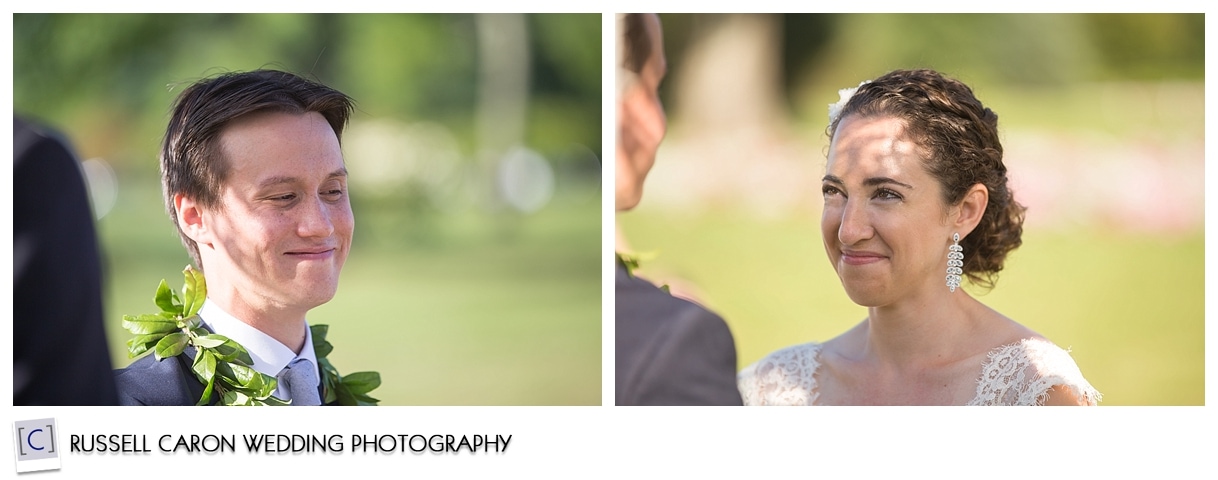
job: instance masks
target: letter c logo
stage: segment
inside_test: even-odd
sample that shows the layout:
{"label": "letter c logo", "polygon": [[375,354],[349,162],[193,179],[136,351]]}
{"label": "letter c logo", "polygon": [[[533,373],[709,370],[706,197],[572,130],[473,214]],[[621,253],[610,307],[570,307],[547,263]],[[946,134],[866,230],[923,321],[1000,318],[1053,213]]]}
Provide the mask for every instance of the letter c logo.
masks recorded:
{"label": "letter c logo", "polygon": [[39,447],[34,445],[31,440],[33,435],[38,432],[44,431],[40,428],[39,429],[35,429],[31,431],[27,436],[26,443],[32,448],[39,451],[44,450],[44,447]]}

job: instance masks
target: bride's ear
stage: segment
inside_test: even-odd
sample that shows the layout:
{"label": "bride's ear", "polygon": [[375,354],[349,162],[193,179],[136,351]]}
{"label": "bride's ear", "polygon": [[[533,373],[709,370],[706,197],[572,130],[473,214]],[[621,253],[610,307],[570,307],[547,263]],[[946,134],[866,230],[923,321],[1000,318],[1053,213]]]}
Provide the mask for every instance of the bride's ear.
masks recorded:
{"label": "bride's ear", "polygon": [[179,193],[174,195],[173,200],[174,207],[178,221],[178,225],[182,232],[198,244],[210,244],[210,232],[203,207],[193,199],[183,194]]}
{"label": "bride's ear", "polygon": [[976,183],[966,193],[956,209],[956,215],[952,222],[953,227],[963,235],[967,235],[979,224],[988,204],[988,189],[982,183]]}

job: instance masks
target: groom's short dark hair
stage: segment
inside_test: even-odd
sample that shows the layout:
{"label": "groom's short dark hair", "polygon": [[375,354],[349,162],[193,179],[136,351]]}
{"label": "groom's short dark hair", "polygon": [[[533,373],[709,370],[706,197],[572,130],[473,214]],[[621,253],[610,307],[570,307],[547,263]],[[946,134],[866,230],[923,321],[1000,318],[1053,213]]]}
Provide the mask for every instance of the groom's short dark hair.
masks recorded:
{"label": "groom's short dark hair", "polygon": [[219,148],[218,139],[225,126],[237,118],[259,112],[279,112],[295,114],[318,112],[328,121],[339,141],[353,109],[353,101],[346,95],[332,88],[287,72],[272,70],[256,70],[247,72],[230,72],[199,81],[188,87],[177,97],[163,141],[159,158],[164,199],[170,217],[198,269],[202,269],[198,246],[182,231],[174,206],[174,195],[182,194],[205,207],[218,207],[222,184],[226,179],[230,165]]}

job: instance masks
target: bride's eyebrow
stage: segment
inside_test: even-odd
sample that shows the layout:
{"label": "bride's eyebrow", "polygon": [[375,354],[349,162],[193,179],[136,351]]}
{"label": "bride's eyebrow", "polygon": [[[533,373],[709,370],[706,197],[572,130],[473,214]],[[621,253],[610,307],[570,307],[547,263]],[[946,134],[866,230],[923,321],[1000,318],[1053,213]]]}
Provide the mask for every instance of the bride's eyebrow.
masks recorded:
{"label": "bride's eyebrow", "polygon": [[887,184],[895,184],[912,190],[914,187],[908,184],[894,180],[894,179],[886,177],[872,177],[864,180],[863,185],[866,186],[877,186]]}
{"label": "bride's eyebrow", "polygon": [[[881,185],[890,184],[898,185],[912,190],[915,187],[888,177],[871,177],[863,181],[864,186],[872,187]],[[825,175],[821,181],[844,185],[845,183],[839,178],[833,175]]]}

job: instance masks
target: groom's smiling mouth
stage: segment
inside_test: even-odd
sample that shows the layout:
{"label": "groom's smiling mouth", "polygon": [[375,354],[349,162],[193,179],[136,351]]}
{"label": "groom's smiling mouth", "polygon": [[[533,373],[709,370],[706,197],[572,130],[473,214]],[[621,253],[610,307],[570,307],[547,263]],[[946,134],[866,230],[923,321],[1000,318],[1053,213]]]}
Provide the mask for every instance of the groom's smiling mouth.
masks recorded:
{"label": "groom's smiling mouth", "polygon": [[291,258],[306,260],[321,260],[331,258],[337,250],[335,247],[318,247],[314,248],[307,248],[285,252],[285,254]]}

